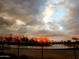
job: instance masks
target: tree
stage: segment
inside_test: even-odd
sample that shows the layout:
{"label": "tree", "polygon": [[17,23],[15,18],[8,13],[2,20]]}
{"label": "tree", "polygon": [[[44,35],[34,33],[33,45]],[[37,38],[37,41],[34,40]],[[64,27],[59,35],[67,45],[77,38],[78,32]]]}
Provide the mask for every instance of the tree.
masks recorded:
{"label": "tree", "polygon": [[6,37],[5,38],[8,43],[13,39],[13,34],[12,33],[8,33]]}
{"label": "tree", "polygon": [[71,39],[75,42],[78,41],[78,38],[74,37]]}

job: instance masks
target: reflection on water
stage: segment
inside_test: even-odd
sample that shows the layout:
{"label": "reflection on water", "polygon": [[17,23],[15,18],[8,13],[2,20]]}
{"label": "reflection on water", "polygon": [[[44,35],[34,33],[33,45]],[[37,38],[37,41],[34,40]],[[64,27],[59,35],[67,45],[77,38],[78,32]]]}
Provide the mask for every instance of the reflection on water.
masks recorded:
{"label": "reflection on water", "polygon": [[[44,46],[43,45],[43,49],[63,49],[68,48],[72,48],[74,47],[69,47],[62,44],[55,44],[51,46]],[[37,49],[41,49],[42,47],[40,46],[19,46],[19,48],[31,48],[34,49],[32,48]],[[18,46],[14,45],[10,45],[10,47],[14,48],[18,48]]]}
{"label": "reflection on water", "polygon": [[[47,49],[61,49],[68,48],[72,48],[74,47],[70,47],[60,44],[57,45],[56,43],[55,45],[49,46],[45,46],[42,48]],[[29,48],[38,48],[39,49],[43,47],[39,46],[41,47],[37,46],[32,46]]]}

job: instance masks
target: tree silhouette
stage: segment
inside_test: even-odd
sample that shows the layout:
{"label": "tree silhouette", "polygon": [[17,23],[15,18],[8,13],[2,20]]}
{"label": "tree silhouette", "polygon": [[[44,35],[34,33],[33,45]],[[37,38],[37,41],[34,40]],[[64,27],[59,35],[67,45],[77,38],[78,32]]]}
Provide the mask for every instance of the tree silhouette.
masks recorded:
{"label": "tree silhouette", "polygon": [[8,33],[5,38],[8,43],[10,43],[10,42],[13,38],[13,34],[12,33]]}
{"label": "tree silhouette", "polygon": [[77,42],[78,40],[78,38],[74,37],[71,39],[75,41],[73,42]]}

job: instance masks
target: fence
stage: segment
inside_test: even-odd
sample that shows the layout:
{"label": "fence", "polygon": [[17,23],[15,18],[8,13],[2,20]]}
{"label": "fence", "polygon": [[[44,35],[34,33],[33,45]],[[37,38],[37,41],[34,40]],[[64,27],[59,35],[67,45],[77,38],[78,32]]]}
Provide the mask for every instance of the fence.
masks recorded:
{"label": "fence", "polygon": [[[59,48],[55,49],[51,49],[52,50],[59,50],[64,51],[62,50],[66,51],[64,50],[68,51],[66,50],[72,50],[74,55],[73,54],[74,58],[75,59],[79,59],[78,56],[77,51],[79,51],[79,47],[76,47],[76,45],[79,45],[79,43],[76,43],[72,42],[70,43],[52,43],[52,45],[56,45],[54,44],[58,45],[60,44],[64,45],[62,44],[67,45],[72,45],[74,47],[72,48],[65,48],[57,49]],[[4,45],[7,45],[8,44],[8,47],[10,45],[14,45],[19,46],[15,49],[17,49],[17,52],[18,56],[17,54],[18,58],[20,57],[19,52],[20,54],[20,49],[23,49],[19,47],[22,45],[22,46],[27,44],[21,44],[23,43],[19,44],[21,43],[17,44],[19,43],[15,44],[16,43],[0,43],[1,46],[2,44],[1,51],[3,53],[4,53],[4,49],[6,49]],[[45,51],[44,46],[45,45],[41,44],[41,50],[40,48],[41,52],[41,59],[45,59],[44,56],[44,49]],[[47,59],[51,59],[53,58],[49,58]],[[25,49],[27,48],[22,48]],[[73,58],[68,58],[71,59]],[[29,59],[29,58],[28,57],[28,59]],[[64,57],[64,59],[65,59],[65,58]],[[67,59],[67,58],[66,57],[66,59]],[[49,50],[50,50],[50,49],[49,49]]]}

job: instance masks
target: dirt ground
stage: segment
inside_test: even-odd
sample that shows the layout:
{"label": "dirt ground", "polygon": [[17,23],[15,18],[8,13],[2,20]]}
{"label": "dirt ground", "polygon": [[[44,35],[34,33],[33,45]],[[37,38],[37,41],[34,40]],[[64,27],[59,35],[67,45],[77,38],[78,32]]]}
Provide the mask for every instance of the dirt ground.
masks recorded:
{"label": "dirt ground", "polygon": [[[50,49],[47,49],[43,50],[43,59],[75,59],[74,52],[73,50],[54,50]],[[40,49],[32,49],[28,48],[24,49],[19,49],[19,52],[18,49],[14,48],[10,48],[12,49],[4,49],[3,53],[4,52],[7,53],[11,53],[17,55],[18,57],[18,51],[19,53],[19,57],[22,56],[26,56],[27,58],[28,59],[42,59],[42,50]],[[79,59],[79,49],[78,51],[77,49],[76,54],[77,59]],[[1,53],[1,49],[0,51]]]}

